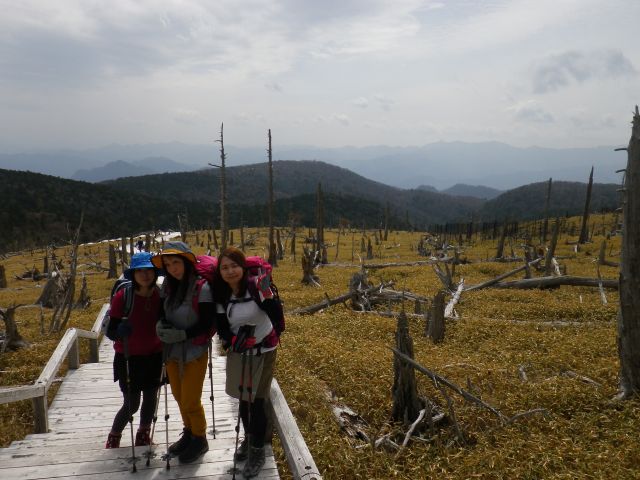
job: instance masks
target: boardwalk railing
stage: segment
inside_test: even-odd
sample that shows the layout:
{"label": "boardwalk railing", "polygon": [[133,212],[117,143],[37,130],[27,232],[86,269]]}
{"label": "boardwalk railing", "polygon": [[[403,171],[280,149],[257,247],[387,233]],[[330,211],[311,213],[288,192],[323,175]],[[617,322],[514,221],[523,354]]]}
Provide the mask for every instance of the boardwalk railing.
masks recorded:
{"label": "boardwalk railing", "polygon": [[[34,407],[34,421],[35,433],[47,433],[49,430],[47,392],[63,362],[67,360],[69,369],[77,369],[80,365],[78,339],[83,338],[88,339],[90,343],[90,363],[99,362],[99,346],[102,336],[102,327],[109,307],[106,303],[100,311],[90,331],[74,328],[68,329],[36,381],[31,385],[0,388],[0,404],[10,403],[23,400],[31,399]],[[291,473],[296,480],[323,480],[321,476],[277,381],[273,379],[270,392],[269,403],[274,424],[284,450]]]}
{"label": "boardwalk railing", "polygon": [[101,327],[109,307],[106,303],[100,311],[93,326],[91,331],[73,328],[67,330],[38,378],[33,385],[14,387],[0,388],[0,404],[9,403],[21,400],[32,399],[34,411],[34,427],[35,433],[45,433],[49,432],[47,392],[63,362],[67,360],[69,369],[77,369],[80,365],[78,338],[87,338],[90,343],[90,362],[99,362],[98,348],[101,337]]}

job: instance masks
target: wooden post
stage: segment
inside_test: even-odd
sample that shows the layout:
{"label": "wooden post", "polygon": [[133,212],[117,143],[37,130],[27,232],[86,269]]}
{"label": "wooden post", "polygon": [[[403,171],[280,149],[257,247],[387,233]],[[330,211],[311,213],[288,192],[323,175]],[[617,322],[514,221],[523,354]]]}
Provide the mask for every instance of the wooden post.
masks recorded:
{"label": "wooden post", "polygon": [[68,368],[71,369],[77,369],[80,367],[79,344],[79,339],[76,335],[76,337],[72,344],[67,356]]}
{"label": "wooden post", "polygon": [[593,165],[590,173],[589,182],[587,188],[586,198],[585,203],[579,240],[578,244],[583,244],[587,242],[589,238],[588,225],[589,212],[591,196],[593,181],[593,176],[594,168]]}
{"label": "wooden post", "polygon": [[45,394],[41,397],[36,397],[32,399],[32,403],[34,412],[34,433],[48,433],[49,429],[48,418],[48,410],[47,389],[45,389]]}
{"label": "wooden post", "polygon": [[[392,418],[396,421],[401,422],[405,425],[409,425],[418,417],[420,409],[420,403],[418,397],[415,372],[411,366],[394,356],[393,362],[394,374],[394,383],[392,389],[393,406],[392,407]],[[407,317],[403,309],[398,318],[397,327],[395,338],[396,347],[399,351],[413,359],[413,342],[409,332]]]}
{"label": "wooden post", "polygon": [[636,105],[632,128],[632,133],[628,148],[628,160],[623,187],[623,225],[621,267],[619,279],[620,305],[617,322],[618,338],[618,349],[620,361],[620,390],[618,398],[623,399],[628,399],[640,394],[640,294],[640,278],[637,274],[640,270],[640,114]]}

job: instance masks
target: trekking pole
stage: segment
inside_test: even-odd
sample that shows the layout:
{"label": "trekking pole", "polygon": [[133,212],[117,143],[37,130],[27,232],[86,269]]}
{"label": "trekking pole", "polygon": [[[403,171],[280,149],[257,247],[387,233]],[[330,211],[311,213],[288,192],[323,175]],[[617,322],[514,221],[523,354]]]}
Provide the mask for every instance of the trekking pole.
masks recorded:
{"label": "trekking pole", "polygon": [[249,400],[247,418],[247,427],[248,431],[246,432],[248,448],[248,453],[247,462],[249,462],[251,457],[251,414],[252,403],[253,377],[252,373],[253,363],[253,356],[251,351],[248,351],[249,359],[249,370],[248,375],[247,388]]}
{"label": "trekking pole", "polygon": [[131,436],[132,462],[133,463],[132,470],[133,473],[137,472],[136,464],[135,449],[135,445],[133,425],[133,416],[131,410],[131,390],[130,367],[130,362],[129,347],[128,338],[126,335],[123,339],[123,343],[125,360],[126,380],[128,400],[127,399],[127,404]]}
{"label": "trekking pole", "polygon": [[213,348],[212,339],[210,339],[208,348],[209,352],[209,362],[208,364],[209,374],[211,393],[210,397],[212,414],[212,428],[213,438],[216,439],[215,411],[214,402],[213,382],[212,373],[212,352]]}
{"label": "trekking pole", "polygon": [[246,351],[241,354],[242,361],[241,362],[241,375],[239,385],[239,390],[240,396],[239,401],[238,416],[236,425],[235,429],[236,433],[235,446],[233,468],[233,473],[232,480],[235,480],[236,469],[237,459],[236,460],[237,454],[238,446],[241,415],[243,391],[246,361]]}
{"label": "trekking pole", "polygon": [[167,388],[168,379],[168,375],[166,370],[167,352],[166,346],[163,346],[163,365],[165,374],[165,378],[163,378],[164,384],[164,393],[165,415],[164,417],[165,421],[165,439],[166,451],[165,455],[166,461],[166,469],[169,470],[170,468],[169,440],[169,425],[168,398]]}
{"label": "trekking pole", "polygon": [[152,449],[153,439],[157,422],[159,405],[160,397],[162,389],[161,387],[162,383],[165,373],[165,366],[163,361],[160,378],[158,386],[158,390],[156,396],[155,410],[154,413],[150,438],[149,443],[149,447],[147,453],[147,457],[146,466],[149,467],[150,465],[150,459],[152,455]]}

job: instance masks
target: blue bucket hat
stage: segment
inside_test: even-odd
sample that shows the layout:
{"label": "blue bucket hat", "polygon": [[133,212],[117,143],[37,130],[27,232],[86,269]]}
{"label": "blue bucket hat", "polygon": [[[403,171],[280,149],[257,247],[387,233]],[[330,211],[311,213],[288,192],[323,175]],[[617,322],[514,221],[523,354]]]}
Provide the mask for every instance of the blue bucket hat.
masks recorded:
{"label": "blue bucket hat", "polygon": [[132,254],[130,263],[129,268],[125,270],[124,275],[125,278],[131,280],[133,276],[133,271],[139,269],[154,269],[157,274],[157,270],[153,263],[151,262],[152,254],[148,252],[140,252],[133,255]]}

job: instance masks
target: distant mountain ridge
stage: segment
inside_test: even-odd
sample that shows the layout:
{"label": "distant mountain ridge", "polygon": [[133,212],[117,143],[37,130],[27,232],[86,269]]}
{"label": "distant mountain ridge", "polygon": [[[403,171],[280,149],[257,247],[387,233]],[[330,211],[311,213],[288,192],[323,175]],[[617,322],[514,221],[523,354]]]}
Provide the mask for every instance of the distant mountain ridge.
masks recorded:
{"label": "distant mountain ridge", "polygon": [[97,182],[124,177],[140,176],[166,172],[177,172],[193,170],[192,166],[177,162],[165,157],[148,157],[140,160],[130,161],[119,160],[107,163],[103,166],[90,169],[82,169],[77,171],[72,175],[72,179],[82,181]]}
{"label": "distant mountain ridge", "polygon": [[483,199],[492,199],[500,195],[504,191],[481,185],[476,185],[458,184],[441,191],[441,192],[449,195],[466,196]]}
{"label": "distant mountain ridge", "polygon": [[[274,160],[319,160],[346,168],[367,178],[402,188],[416,188],[420,185],[432,185],[439,190],[455,184],[483,185],[503,190],[549,178],[566,181],[586,181],[590,167],[595,165],[594,180],[598,183],[617,183],[620,175],[614,172],[626,165],[624,156],[614,152],[614,146],[557,149],[536,147],[520,148],[497,142],[468,143],[464,142],[438,142],[421,146],[400,147],[380,146],[327,148],[308,146],[274,146]],[[95,149],[43,151],[34,153],[0,154],[0,168],[33,171],[70,178],[77,170],[98,168],[117,159],[131,163],[150,157],[163,157],[187,166],[184,170],[206,167],[208,163],[219,163],[218,145],[188,145],[176,141],[158,144],[134,145],[111,145]],[[266,162],[265,147],[236,147],[228,144],[225,148],[227,155],[227,165],[234,166]]]}

